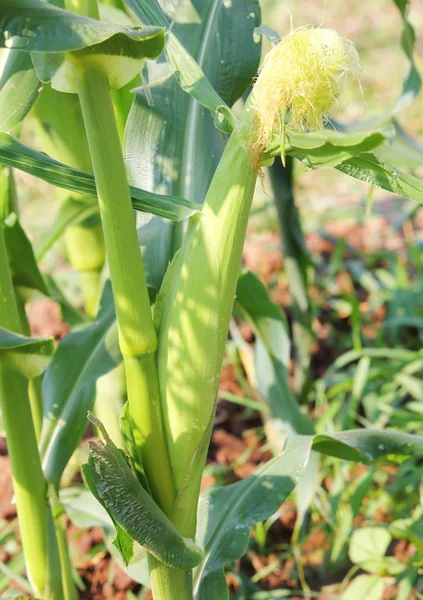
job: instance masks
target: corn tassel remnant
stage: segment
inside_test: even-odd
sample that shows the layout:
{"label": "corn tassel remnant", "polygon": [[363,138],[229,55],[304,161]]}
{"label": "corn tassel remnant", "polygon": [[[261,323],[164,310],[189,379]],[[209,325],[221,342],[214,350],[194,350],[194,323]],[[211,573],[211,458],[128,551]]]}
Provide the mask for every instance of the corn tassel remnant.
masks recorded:
{"label": "corn tassel remnant", "polygon": [[265,151],[275,130],[280,127],[280,120],[288,113],[290,117],[287,127],[308,131],[322,128],[329,112],[335,105],[344,84],[358,72],[359,60],[354,44],[350,41],[340,36],[333,30],[308,26],[293,31],[268,53],[263,64],[252,94],[252,109],[255,115],[254,129],[250,144],[250,148],[254,157],[258,161],[262,152]]}

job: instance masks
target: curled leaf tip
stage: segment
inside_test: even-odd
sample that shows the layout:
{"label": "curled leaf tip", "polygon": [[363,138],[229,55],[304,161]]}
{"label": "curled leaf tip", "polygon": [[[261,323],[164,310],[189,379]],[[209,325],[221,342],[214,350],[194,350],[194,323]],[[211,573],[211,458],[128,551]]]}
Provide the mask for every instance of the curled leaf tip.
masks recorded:
{"label": "curled leaf tip", "polygon": [[292,31],[271,50],[266,57],[254,87],[252,98],[252,107],[255,117],[254,133],[251,143],[252,153],[257,159],[266,148],[274,131],[278,129],[286,113],[289,117],[287,127],[307,131],[317,130],[322,128],[329,112],[336,103],[343,86],[347,81],[357,75],[359,68],[359,59],[354,44],[333,30],[306,26]]}

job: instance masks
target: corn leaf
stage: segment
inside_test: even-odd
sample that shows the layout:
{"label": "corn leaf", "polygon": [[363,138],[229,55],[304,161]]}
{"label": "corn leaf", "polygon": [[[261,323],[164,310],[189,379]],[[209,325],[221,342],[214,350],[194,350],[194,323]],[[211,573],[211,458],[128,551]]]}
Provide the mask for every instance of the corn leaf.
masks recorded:
{"label": "corn leaf", "polygon": [[[184,569],[190,569],[199,564],[203,555],[192,541],[181,536],[166,516],[143,487],[131,470],[126,459],[121,451],[115,446],[98,420],[91,416],[89,417],[102,431],[103,439],[90,442],[90,459],[91,470],[89,476],[91,480],[90,486],[95,485],[97,496],[114,521],[126,535],[121,538],[125,544],[130,540],[134,540],[159,560],[169,567]],[[127,556],[128,549],[123,547],[123,557]]]}
{"label": "corn leaf", "polygon": [[286,319],[281,309],[271,301],[268,291],[255,274],[247,271],[240,275],[236,293],[235,308],[251,324],[256,335],[255,368],[258,390],[269,406],[272,421],[276,422],[275,427],[280,433],[281,438],[294,434],[305,435],[313,433],[313,425],[301,411],[289,387],[289,377],[290,343]]}
{"label": "corn leaf", "polygon": [[392,142],[382,144],[374,153],[378,158],[387,163],[396,165],[396,168],[408,170],[423,166],[423,144],[409,135],[394,118],[393,122],[395,129],[395,136]]}
{"label": "corn leaf", "polygon": [[201,496],[198,511],[197,544],[204,549],[204,559],[194,572],[194,600],[223,600],[229,596],[222,577],[225,564],[241,557],[247,549],[250,530],[254,524],[273,515],[295,487],[309,460],[312,443],[312,436],[298,437],[289,438],[283,453],[269,462],[251,476],[235,484],[206,490]]}
{"label": "corn leaf", "polygon": [[[51,184],[96,199],[96,191],[94,175],[72,168],[26,146],[7,134],[0,132],[0,163],[23,171],[31,175],[38,177]],[[153,193],[130,186],[133,209],[152,213],[171,220],[181,220],[190,216],[198,211],[198,207],[186,200],[172,196],[161,195]]]}
{"label": "corn leaf", "polygon": [[90,19],[62,9],[41,0],[2,0],[2,9],[0,19],[0,46],[7,48],[14,48],[31,52],[59,52],[80,50],[103,42],[117,35],[122,35],[135,42],[144,41],[151,41],[146,47],[144,56],[150,58],[156,58],[162,50],[163,44],[163,32],[161,28],[154,27],[144,28],[130,28]]}
{"label": "corn leaf", "polygon": [[109,512],[106,505],[102,500],[98,492],[96,484],[96,478],[94,461],[91,455],[88,463],[82,465],[82,470],[84,481],[86,485],[94,497],[104,509],[110,518],[115,531],[115,536],[113,540],[113,544],[123,559],[126,566],[130,564],[134,556],[135,549],[134,539],[122,529]]}
{"label": "corn leaf", "polygon": [[[224,139],[214,126],[212,117],[206,113],[198,102],[183,91],[171,65],[172,47],[168,45],[167,52],[168,63],[149,63],[148,68],[148,82],[138,89],[125,130],[125,157],[131,183],[153,192],[180,195],[198,204],[202,202],[224,146]],[[198,12],[194,14],[191,9],[178,5],[177,21],[168,35],[169,43],[173,36],[178,36],[184,45],[178,51],[195,57],[199,66],[204,72],[199,76],[212,85],[220,97],[218,104],[226,103],[230,106],[242,95],[255,74],[260,57],[260,45],[254,41],[254,28],[260,16],[257,0],[237,0],[229,4],[206,0],[197,6]],[[137,214],[140,244],[143,250],[148,282],[155,291],[159,289],[168,264],[177,248],[181,237],[180,226],[143,214]],[[140,18],[146,22],[167,27],[168,21],[156,1],[137,3]],[[135,11],[135,2],[131,6]]]}
{"label": "corn leaf", "polygon": [[14,286],[18,288],[21,294],[26,300],[30,299],[31,290],[37,291],[46,296],[50,296],[43,277],[39,270],[34,254],[32,246],[18,220],[16,214],[12,213],[3,223],[5,241],[8,254],[12,278]]}
{"label": "corn leaf", "polygon": [[72,51],[75,58],[83,58],[89,54],[108,74],[110,87],[118,89],[133,79],[141,69],[143,63],[146,58],[154,59],[162,52],[164,44],[164,29],[155,27],[133,28],[122,26],[87,18],[39,0],[5,0],[2,4],[2,14],[0,22],[0,46],[33,52],[32,58],[38,78],[44,82],[50,81],[55,90],[72,93],[77,92],[72,68],[64,52]]}
{"label": "corn leaf", "polygon": [[[355,132],[341,132],[329,130],[324,130],[315,132],[303,133],[291,130],[286,131],[285,138],[285,153],[304,162],[309,168],[328,167],[335,167],[346,160],[374,149],[382,144],[386,138],[394,136],[394,129],[390,124],[377,129]],[[281,154],[280,137],[274,139],[272,146],[263,156],[264,160]]]}
{"label": "corn leaf", "polygon": [[29,54],[21,52],[15,50],[11,50],[8,56],[0,78],[0,131],[8,132],[18,125],[27,114],[38,97],[41,90],[42,86],[36,74]]}
{"label": "corn leaf", "polygon": [[371,153],[365,153],[337,165],[337,169],[357,179],[362,180],[392,192],[419,202],[423,204],[423,182],[420,180],[384,162]]}
{"label": "corn leaf", "polygon": [[370,464],[387,455],[402,456],[423,456],[423,437],[411,434],[404,433],[397,431],[393,431],[369,429],[362,429],[358,430],[351,430],[329,435],[320,434],[315,436],[313,442],[313,450],[345,460]]}
{"label": "corn leaf", "polygon": [[[210,111],[214,117],[216,125],[228,134],[233,128],[234,118],[228,107],[242,94],[251,82],[258,66],[261,44],[253,41],[254,27],[260,24],[260,9],[257,0],[240,1],[226,3],[210,0],[196,5],[197,12],[193,14],[190,6],[186,12],[180,10],[175,25],[168,34],[168,41],[165,49],[169,64],[172,70],[178,77],[181,87],[199,103]],[[139,0],[127,0],[127,4],[142,21],[154,25],[169,27],[170,22],[156,0],[143,1]],[[220,72],[221,82],[216,81],[216,72]],[[248,34],[254,45],[248,44],[247,39]],[[178,20],[184,24],[178,28]]]}
{"label": "corn leaf", "polygon": [[403,84],[403,89],[401,95],[398,99],[394,108],[394,112],[397,113],[411,104],[420,92],[421,86],[421,79],[413,56],[415,48],[416,40],[415,32],[407,16],[410,5],[410,0],[393,0],[399,10],[403,21],[403,30],[401,36],[401,46],[408,60],[408,67]]}
{"label": "corn leaf", "polygon": [[4,329],[0,329],[0,361],[12,363],[16,369],[30,380],[42,374],[50,362],[54,351],[54,340],[50,338],[43,339],[39,338],[22,336]]}
{"label": "corn leaf", "polygon": [[54,486],[58,487],[63,470],[80,441],[87,426],[86,411],[92,409],[95,398],[97,379],[111,370],[122,360],[118,346],[116,324],[111,289],[108,284],[103,294],[100,310],[95,322],[84,329],[69,334],[58,345],[53,359],[43,378],[44,417],[40,443],[43,460],[43,467],[46,477]]}
{"label": "corn leaf", "polygon": [[282,236],[283,264],[286,274],[288,287],[292,297],[292,335],[295,349],[296,359],[293,388],[294,392],[300,401],[306,398],[311,382],[311,374],[310,370],[312,349],[315,336],[312,328],[313,312],[308,292],[308,286],[314,270],[313,261],[306,246],[299,213],[294,196],[293,175],[293,161],[291,157],[286,157],[286,166],[283,165],[280,157],[276,157],[274,163],[269,169],[269,177],[273,194],[273,198],[277,211],[279,224]]}

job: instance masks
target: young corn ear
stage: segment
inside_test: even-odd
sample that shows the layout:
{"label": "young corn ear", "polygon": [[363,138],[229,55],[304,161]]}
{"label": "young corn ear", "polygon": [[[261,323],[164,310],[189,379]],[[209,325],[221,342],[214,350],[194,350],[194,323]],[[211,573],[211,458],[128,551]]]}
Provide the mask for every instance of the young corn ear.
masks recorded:
{"label": "young corn ear", "polygon": [[157,359],[163,418],[171,465],[177,492],[176,512],[181,511],[182,522],[176,514],[174,519],[184,536],[192,535],[195,528],[195,508],[197,501],[201,472],[206,454],[213,417],[220,370],[235,291],[246,226],[256,178],[256,170],[247,147],[248,137],[244,131],[237,131],[232,136],[225,150],[206,197],[202,214],[192,218],[182,250],[176,257],[169,276],[169,282],[165,280],[162,297],[158,301],[160,313]]}
{"label": "young corn ear", "polygon": [[164,428],[177,496],[173,520],[184,536],[192,536],[195,529],[195,511],[202,467],[206,452],[214,413],[218,382],[233,303],[248,218],[261,156],[280,125],[280,114],[289,111],[291,115],[291,126],[306,129],[322,126],[324,116],[338,97],[342,83],[350,72],[356,56],[353,45],[329,30],[306,28],[291,33],[271,52],[266,60],[235,131],[231,135],[205,199],[202,213],[192,218],[182,250],[175,258],[157,303],[158,339],[157,362]]}

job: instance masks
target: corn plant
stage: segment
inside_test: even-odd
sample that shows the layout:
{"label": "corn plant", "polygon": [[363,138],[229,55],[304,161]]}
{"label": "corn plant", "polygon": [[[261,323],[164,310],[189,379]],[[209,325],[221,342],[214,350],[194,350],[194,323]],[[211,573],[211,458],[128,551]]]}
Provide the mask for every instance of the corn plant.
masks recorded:
{"label": "corn plant", "polygon": [[[156,1],[126,0],[125,26],[101,19],[96,1],[69,3],[68,9],[39,0],[0,0],[1,45],[13,53],[1,90],[4,130],[10,131],[28,113],[42,86],[52,99],[48,105],[53,115],[64,97],[81,110],[87,142],[86,164],[66,164],[26,146],[8,133],[0,133],[0,157],[7,183],[2,190],[0,245],[1,336],[0,341],[0,398],[13,474],[17,507],[28,574],[36,598],[75,598],[75,593],[60,514],[59,488],[63,471],[86,426],[86,413],[93,408],[96,380],[123,361],[128,399],[120,419],[122,449],[118,449],[100,420],[88,412],[101,437],[90,443],[90,459],[82,468],[87,487],[106,510],[115,529],[114,543],[126,564],[146,559],[155,600],[228,598],[224,566],[244,554],[251,526],[273,514],[297,483],[316,451],[367,464],[384,455],[423,454],[422,438],[407,433],[361,430],[316,435],[285,386],[287,412],[283,451],[252,476],[236,484],[199,493],[213,422],[218,382],[236,290],[244,290],[237,304],[260,331],[269,367],[278,381],[286,384],[286,352],[274,348],[272,334],[284,327],[283,318],[254,279],[239,273],[244,238],[257,177],[276,158],[301,160],[310,168],[332,168],[423,202],[423,183],[380,159],[376,150],[394,135],[389,121],[351,133],[323,129],[327,115],[359,63],[354,45],[331,30],[307,28],[292,31],[269,52],[240,115],[230,108],[251,84],[260,58],[260,10],[256,0],[227,4],[206,3],[204,11],[189,5],[174,15],[175,27]],[[10,168],[22,169],[74,194],[71,223],[84,222],[88,214],[100,216],[111,286],[106,283],[95,322],[65,338],[53,354],[52,340],[30,339],[23,309],[28,289],[51,295],[18,219]],[[118,93],[144,74],[128,116],[126,95]],[[14,105],[16,79],[25,83],[26,96]],[[216,52],[228,52],[217,62],[207,48],[214,43]],[[29,388],[42,375],[34,403]],[[229,41],[232,34],[243,44],[240,50]],[[415,72],[408,89],[418,86]],[[72,151],[70,139],[65,136],[65,149]]]}

